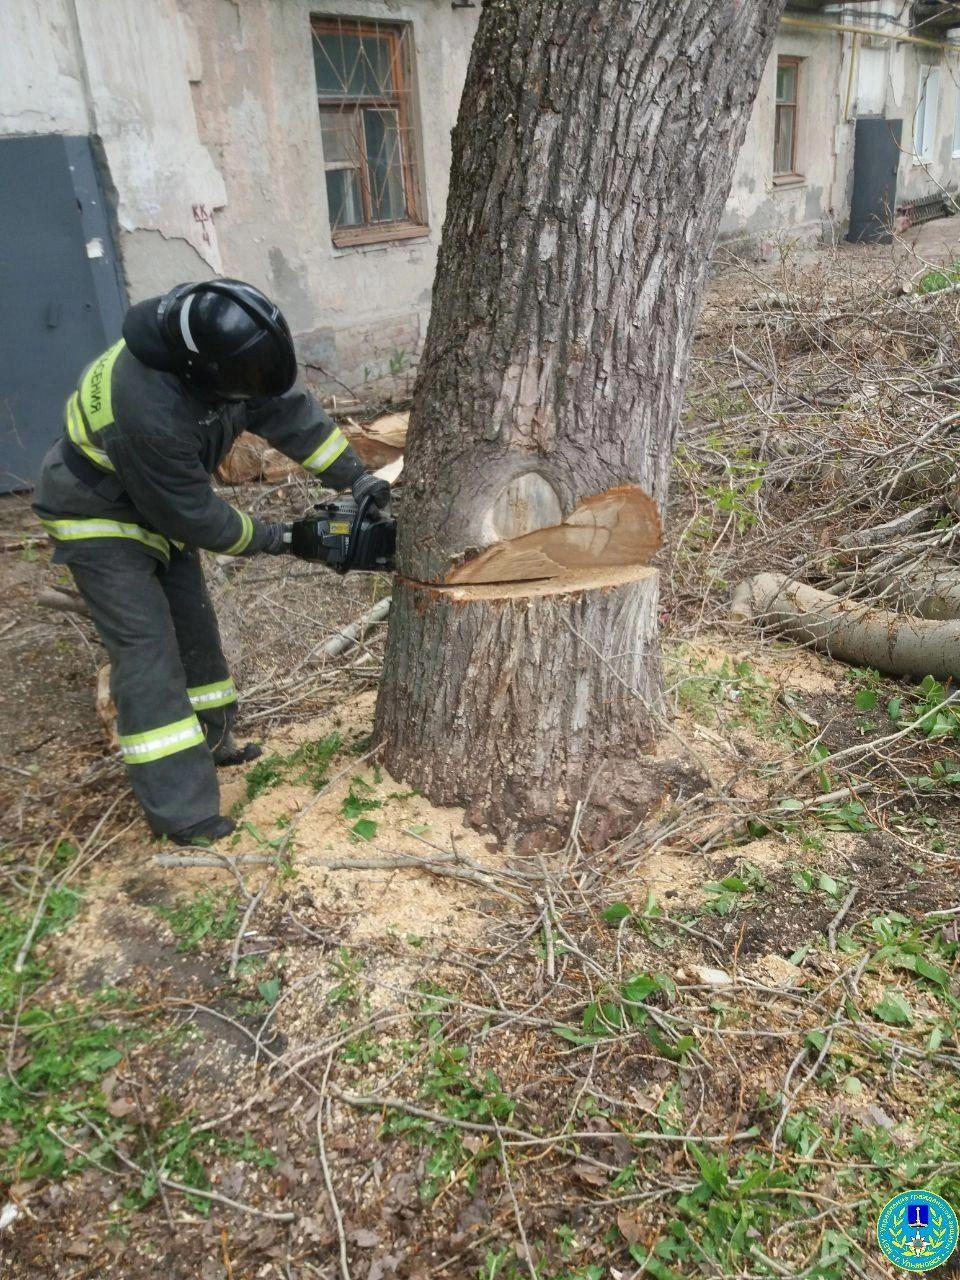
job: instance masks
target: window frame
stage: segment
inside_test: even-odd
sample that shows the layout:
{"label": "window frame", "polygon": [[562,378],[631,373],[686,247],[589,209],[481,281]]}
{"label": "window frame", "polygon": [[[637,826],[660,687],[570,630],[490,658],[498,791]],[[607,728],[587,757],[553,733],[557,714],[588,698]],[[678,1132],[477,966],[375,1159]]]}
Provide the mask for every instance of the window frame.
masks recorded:
{"label": "window frame", "polygon": [[[774,87],[774,101],[775,111],[774,122],[773,179],[775,184],[784,184],[802,180],[803,176],[797,165],[801,87],[801,66],[803,59],[797,56],[781,55],[777,59]],[[793,112],[793,121],[790,162],[791,166],[789,170],[778,170],[777,164],[780,147],[781,126],[780,122],[785,109]],[[778,95],[776,82],[780,69],[786,66],[792,67],[796,75],[793,100],[781,100]]]}
{"label": "window frame", "polygon": [[[936,132],[940,109],[940,65],[935,63],[920,63],[916,103],[913,117],[912,156],[912,164],[916,167],[926,167],[935,161],[936,153]],[[930,111],[931,103],[930,86],[932,82],[934,86],[933,112]]]}
{"label": "window frame", "polygon": [[[346,108],[354,118],[355,139],[359,164],[323,161],[325,196],[327,172],[350,169],[357,172],[363,218],[362,224],[337,228],[331,223],[331,240],[337,249],[429,236],[430,230],[425,214],[422,184],[422,161],[413,128],[412,96],[414,91],[411,24],[325,14],[310,14],[311,41],[322,35],[352,35],[382,39],[386,36],[390,38],[390,68],[392,93],[384,95],[356,95],[322,96],[316,82],[314,94],[321,122],[325,113],[343,114]],[[406,215],[400,219],[373,221],[364,119],[364,110],[396,112],[400,151],[400,169]]]}

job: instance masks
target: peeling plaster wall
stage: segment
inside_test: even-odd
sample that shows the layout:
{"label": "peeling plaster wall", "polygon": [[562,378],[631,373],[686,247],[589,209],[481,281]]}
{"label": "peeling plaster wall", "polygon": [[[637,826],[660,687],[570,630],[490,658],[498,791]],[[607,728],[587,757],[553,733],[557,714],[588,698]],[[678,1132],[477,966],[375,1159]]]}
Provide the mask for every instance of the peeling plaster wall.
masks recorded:
{"label": "peeling plaster wall", "polygon": [[[832,229],[836,220],[845,216],[847,207],[838,200],[836,176],[852,164],[853,125],[841,124],[846,90],[845,40],[839,33],[798,31],[782,28],[763,76],[720,229],[721,240],[769,241],[786,230],[795,238],[802,233],[818,236]],[[799,81],[797,164],[801,179],[773,181],[775,121],[776,69],[778,57],[801,58]]]}
{"label": "peeling plaster wall", "polygon": [[[0,133],[97,134],[116,198],[122,261],[132,301],[164,290],[179,281],[222,273],[251,280],[277,299],[289,317],[310,376],[326,390],[402,381],[412,372],[424,336],[448,187],[450,141],[479,9],[453,10],[447,0],[127,0],[4,0],[4,40],[0,49]],[[958,187],[960,160],[953,157],[954,122],[960,98],[960,55],[889,42],[860,41],[835,31],[814,32],[784,25],[763,78],[720,232],[771,252],[780,234],[799,239],[838,233],[847,219],[852,176],[854,119],[858,110],[904,117],[904,139],[911,139],[920,64],[931,60],[942,66],[936,155],[930,166],[918,166],[905,154],[900,168],[900,199]],[[410,23],[415,65],[414,117],[419,121],[428,235],[420,239],[338,250],[333,246],[328,219],[312,52],[311,14]],[[774,183],[772,173],[777,55],[801,58],[797,182]]]}
{"label": "peeling plaster wall", "polygon": [[[216,158],[226,191],[226,204],[214,217],[225,270],[256,283],[280,301],[298,338],[302,358],[361,390],[400,365],[409,370],[424,336],[447,191],[450,162],[450,132],[456,116],[478,10],[452,11],[448,0],[271,0],[180,0],[196,34],[203,74],[193,86],[194,106],[201,139]],[[310,24],[310,13],[411,23],[414,41],[415,95],[421,135],[429,234],[426,238],[339,250],[332,245],[326,198]],[[316,380],[323,384],[326,375],[315,367]]]}
{"label": "peeling plaster wall", "polygon": [[[901,46],[890,53],[887,88],[888,104],[886,115],[903,117],[903,153],[898,174],[898,200],[905,201],[946,190],[956,192],[960,183],[960,158],[954,158],[954,132],[957,116],[960,74],[960,52],[921,48],[914,46]],[[940,74],[934,157],[929,164],[918,163],[912,153],[915,117],[919,97],[921,69],[924,64],[939,67]]]}
{"label": "peeling plaster wall", "polygon": [[94,120],[117,195],[117,216],[121,233],[120,248],[132,302],[185,278],[216,274],[224,270],[215,225],[197,212],[212,214],[227,202],[223,180],[211,155],[199,137],[190,84],[203,73],[190,27],[181,22],[176,0],[150,0],[149,5],[125,0],[75,0]]}
{"label": "peeling plaster wall", "polygon": [[90,124],[84,92],[82,62],[71,0],[3,0],[2,25],[3,40],[0,44],[0,135],[60,133],[81,136],[88,134]]}

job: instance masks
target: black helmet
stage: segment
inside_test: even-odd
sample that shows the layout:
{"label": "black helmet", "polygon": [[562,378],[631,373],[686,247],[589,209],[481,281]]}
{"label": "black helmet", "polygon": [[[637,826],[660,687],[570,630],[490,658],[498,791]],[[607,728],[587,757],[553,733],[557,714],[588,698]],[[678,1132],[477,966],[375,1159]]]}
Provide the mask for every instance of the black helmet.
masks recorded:
{"label": "black helmet", "polygon": [[178,285],[160,300],[156,315],[163,339],[180,377],[195,389],[226,399],[278,396],[293,387],[297,374],[296,356],[290,329],[278,308],[256,288],[239,280],[219,279]]}

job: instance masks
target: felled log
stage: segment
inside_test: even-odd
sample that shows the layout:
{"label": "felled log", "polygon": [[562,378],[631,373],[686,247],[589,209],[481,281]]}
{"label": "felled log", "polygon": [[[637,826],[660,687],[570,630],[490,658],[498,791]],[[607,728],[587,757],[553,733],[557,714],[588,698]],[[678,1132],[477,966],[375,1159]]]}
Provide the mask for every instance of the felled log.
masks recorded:
{"label": "felled log", "polygon": [[389,612],[391,601],[389,596],[379,601],[356,621],[342,628],[322,646],[320,652],[328,656],[338,656],[359,642],[372,628],[385,620]]}
{"label": "felled log", "polygon": [[881,580],[880,586],[888,600],[904,611],[908,611],[928,620],[947,620],[960,619],[960,566],[950,561],[934,560],[928,563],[914,563]]}
{"label": "felled log", "polygon": [[402,455],[406,442],[409,412],[387,414],[371,422],[362,425],[347,421],[343,428],[353,449],[367,468],[373,470],[394,462]]}
{"label": "felled log", "polygon": [[217,477],[222,483],[235,484],[255,482],[278,483],[297,470],[297,464],[271,447],[262,438],[245,431],[236,441],[230,451],[217,469]]}
{"label": "felled log", "polygon": [[940,512],[940,504],[936,501],[909,511],[884,523],[855,531],[840,538],[837,545],[845,550],[859,550],[877,546],[894,541],[932,522]]}
{"label": "felled log", "polygon": [[735,621],[754,621],[843,661],[889,673],[919,679],[928,674],[940,679],[960,678],[960,621],[932,621],[907,617],[862,603],[840,599],[779,574],[763,573],[741,583],[734,592],[730,612]]}

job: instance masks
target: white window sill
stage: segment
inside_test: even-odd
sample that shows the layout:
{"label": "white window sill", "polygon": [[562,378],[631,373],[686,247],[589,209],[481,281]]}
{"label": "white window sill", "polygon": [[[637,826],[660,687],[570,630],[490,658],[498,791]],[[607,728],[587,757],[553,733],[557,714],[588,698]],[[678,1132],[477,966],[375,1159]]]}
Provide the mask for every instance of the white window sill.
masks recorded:
{"label": "white window sill", "polygon": [[804,176],[799,174],[786,174],[782,175],[775,175],[772,180],[774,190],[786,189],[799,187],[805,185],[806,180]]}

